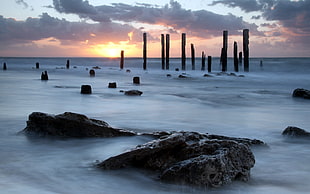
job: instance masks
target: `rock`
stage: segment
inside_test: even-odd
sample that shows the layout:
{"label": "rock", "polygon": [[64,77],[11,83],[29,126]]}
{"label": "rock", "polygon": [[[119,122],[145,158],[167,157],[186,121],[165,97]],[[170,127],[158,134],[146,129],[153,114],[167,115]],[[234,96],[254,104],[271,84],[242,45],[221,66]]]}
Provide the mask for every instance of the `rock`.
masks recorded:
{"label": "rock", "polygon": [[117,88],[117,86],[116,82],[111,82],[108,84],[108,88]]}
{"label": "rock", "polygon": [[3,64],[3,70],[7,70],[7,66],[5,62]]}
{"label": "rock", "polygon": [[298,88],[293,91],[293,95],[291,96],[296,97],[301,97],[306,99],[310,99],[310,90],[307,90],[302,88]]}
{"label": "rock", "polygon": [[97,167],[104,169],[118,169],[128,167],[133,167],[153,170],[158,173],[161,180],[183,184],[189,184],[210,187],[219,186],[230,183],[234,180],[240,180],[245,181],[249,180],[250,174],[250,170],[254,165],[255,161],[254,156],[248,145],[255,144],[254,140],[239,138],[232,138],[232,140],[227,137],[221,136],[211,136],[194,132],[158,133],[155,134],[161,138],[138,146],[132,150],[110,158],[98,164]]}
{"label": "rock", "polygon": [[310,133],[303,129],[296,127],[292,126],[288,126],[282,133],[282,135],[292,137],[310,137]]}
{"label": "rock", "polygon": [[81,94],[91,94],[92,93],[92,89],[90,85],[82,85],[81,88]]}
{"label": "rock", "polygon": [[189,78],[185,75],[182,75],[182,74],[177,77],[181,78]]}
{"label": "rock", "polygon": [[127,136],[131,136],[136,135],[135,133],[130,131],[112,128],[106,122],[94,119],[89,118],[84,115],[75,113],[67,112],[57,115],[52,115],[44,113],[38,112],[34,112],[28,116],[29,118],[27,122],[27,127],[22,131],[26,133],[31,133],[38,134],[44,136],[74,137],[76,138],[91,137],[104,137]]}
{"label": "rock", "polygon": [[138,90],[128,90],[130,91],[125,91],[124,94],[130,96],[140,96],[144,93]]}
{"label": "rock", "polygon": [[212,75],[208,74],[204,74],[203,77],[214,77]]}

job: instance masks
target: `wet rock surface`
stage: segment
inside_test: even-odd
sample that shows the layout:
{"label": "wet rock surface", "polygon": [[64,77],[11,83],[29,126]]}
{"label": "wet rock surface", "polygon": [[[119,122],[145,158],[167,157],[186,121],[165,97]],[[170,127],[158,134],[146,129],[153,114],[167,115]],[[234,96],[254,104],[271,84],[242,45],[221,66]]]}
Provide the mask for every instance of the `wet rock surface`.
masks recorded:
{"label": "wet rock surface", "polygon": [[147,169],[157,172],[161,180],[174,183],[195,185],[211,187],[215,187],[230,183],[234,180],[238,180],[247,181],[250,176],[250,169],[254,166],[255,160],[253,153],[250,149],[249,145],[264,145],[263,141],[238,138],[234,138],[196,133],[197,132],[173,132],[169,134],[161,133],[156,133],[157,139],[139,146],[132,150],[110,158],[98,164],[99,168],[108,170],[132,167]]}
{"label": "wet rock surface", "polygon": [[288,126],[282,133],[283,136],[292,137],[310,138],[310,132],[307,132],[306,130],[296,127],[292,126]]}
{"label": "wet rock surface", "polygon": [[300,97],[306,99],[310,99],[310,90],[307,90],[302,88],[298,88],[294,90],[292,96],[295,97]]}
{"label": "wet rock surface", "polygon": [[38,112],[34,112],[29,115],[26,128],[22,132],[29,133],[33,133],[45,136],[74,137],[82,138],[83,137],[106,137],[125,136],[129,136],[136,135],[136,133],[129,131],[120,129],[116,129],[109,126],[106,122],[94,119],[90,119],[84,115],[75,113],[67,112],[58,115],[54,115]]}

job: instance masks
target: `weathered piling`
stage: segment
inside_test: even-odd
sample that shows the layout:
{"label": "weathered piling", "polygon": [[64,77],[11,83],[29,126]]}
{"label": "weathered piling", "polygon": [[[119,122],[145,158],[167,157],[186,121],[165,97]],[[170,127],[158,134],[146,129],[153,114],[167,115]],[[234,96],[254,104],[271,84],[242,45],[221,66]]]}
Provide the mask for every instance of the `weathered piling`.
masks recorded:
{"label": "weathered piling", "polygon": [[124,50],[121,50],[121,54],[120,63],[120,69],[123,69],[124,67]]}
{"label": "weathered piling", "polygon": [[81,94],[91,94],[92,92],[92,90],[91,85],[82,85],[81,88]]}
{"label": "weathered piling", "polygon": [[168,34],[166,34],[166,69],[169,70],[169,65],[170,51],[170,35]]}
{"label": "weathered piling", "polygon": [[108,84],[108,88],[117,88],[117,83],[115,82],[111,82]]}
{"label": "weathered piling", "polygon": [[146,70],[147,66],[147,34],[145,33],[143,33],[143,69]]}
{"label": "weathered piling", "polygon": [[140,84],[140,77],[133,77],[133,83],[136,84]]}
{"label": "weathered piling", "polygon": [[48,80],[48,75],[47,71],[45,71],[41,73],[41,80]]}
{"label": "weathered piling", "polygon": [[222,71],[225,72],[227,71],[227,56],[228,40],[228,31],[224,30],[226,31],[223,31],[223,41],[222,56],[221,54],[222,58]]}
{"label": "weathered piling", "polygon": [[162,66],[163,71],[165,68],[165,35],[163,34],[161,34],[161,52]]}
{"label": "weathered piling", "polygon": [[234,50],[233,49],[234,63],[234,71],[237,72],[239,71],[238,60],[238,49],[237,42],[235,41],[233,46]]}
{"label": "weathered piling", "polygon": [[183,71],[186,70],[186,34],[184,33],[182,33],[182,42],[181,40],[182,48],[182,69]]}
{"label": "weathered piling", "polygon": [[208,72],[211,72],[212,61],[212,57],[210,56],[208,56]]}
{"label": "weathered piling", "polygon": [[242,62],[242,52],[239,52],[239,63],[241,66]]}
{"label": "weathered piling", "polygon": [[247,72],[249,71],[249,29],[244,29],[243,32],[243,46],[244,62],[244,71]]}
{"label": "weathered piling", "polygon": [[206,56],[203,50],[202,55],[202,61],[201,70],[204,71],[205,71],[205,58]]}
{"label": "weathered piling", "polygon": [[92,77],[96,76],[95,75],[95,70],[91,69],[89,72],[89,75]]}
{"label": "weathered piling", "polygon": [[3,64],[3,70],[7,70],[7,66],[5,62]]}
{"label": "weathered piling", "polygon": [[38,61],[37,63],[36,61],[36,69],[39,69],[39,65],[40,66]]}
{"label": "weathered piling", "polygon": [[192,70],[195,70],[195,51],[194,44],[191,44],[191,56],[192,66]]}
{"label": "weathered piling", "polygon": [[66,68],[69,69],[70,67],[70,60],[67,60],[66,64]]}

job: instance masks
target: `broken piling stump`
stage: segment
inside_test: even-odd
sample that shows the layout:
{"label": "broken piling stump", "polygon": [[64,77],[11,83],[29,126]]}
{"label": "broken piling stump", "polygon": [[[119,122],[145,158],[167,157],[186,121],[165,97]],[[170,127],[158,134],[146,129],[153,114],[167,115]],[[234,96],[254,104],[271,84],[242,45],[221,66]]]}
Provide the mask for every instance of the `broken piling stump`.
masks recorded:
{"label": "broken piling stump", "polygon": [[91,85],[82,85],[81,88],[81,94],[91,94],[92,92],[92,90]]}

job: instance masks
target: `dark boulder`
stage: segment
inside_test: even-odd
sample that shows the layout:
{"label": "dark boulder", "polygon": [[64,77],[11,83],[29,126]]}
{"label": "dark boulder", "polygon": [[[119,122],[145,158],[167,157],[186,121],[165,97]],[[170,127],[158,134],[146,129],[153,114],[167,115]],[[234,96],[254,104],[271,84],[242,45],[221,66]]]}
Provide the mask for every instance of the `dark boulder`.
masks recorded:
{"label": "dark boulder", "polygon": [[288,126],[282,133],[282,135],[290,137],[304,137],[308,138],[310,137],[310,133],[303,129],[296,127],[292,126]]}
{"label": "dark boulder", "polygon": [[248,181],[250,174],[250,170],[254,165],[255,161],[254,156],[248,145],[265,143],[248,139],[238,138],[229,139],[229,137],[219,136],[210,136],[194,132],[175,132],[173,133],[155,133],[160,138],[139,146],[132,150],[110,158],[98,164],[98,167],[104,169],[118,169],[128,167],[133,167],[153,170],[159,173],[160,179],[169,182],[184,184],[188,184],[211,187],[224,185],[236,180]]}
{"label": "dark boulder", "polygon": [[28,116],[30,117],[27,122],[27,125],[23,132],[28,133],[33,133],[45,136],[73,137],[79,138],[88,137],[107,137],[124,136],[128,136],[137,135],[133,132],[119,129],[111,128],[106,122],[94,119],[91,119],[85,116],[85,115],[68,112],[62,114],[56,115],[52,115],[44,113],[38,112],[34,112]]}
{"label": "dark boulder", "polygon": [[294,90],[292,96],[295,97],[299,97],[307,99],[310,99],[310,90],[307,90],[302,88],[298,88]]}
{"label": "dark boulder", "polygon": [[128,90],[130,91],[125,91],[124,94],[130,96],[140,96],[144,93],[142,91],[136,90]]}

